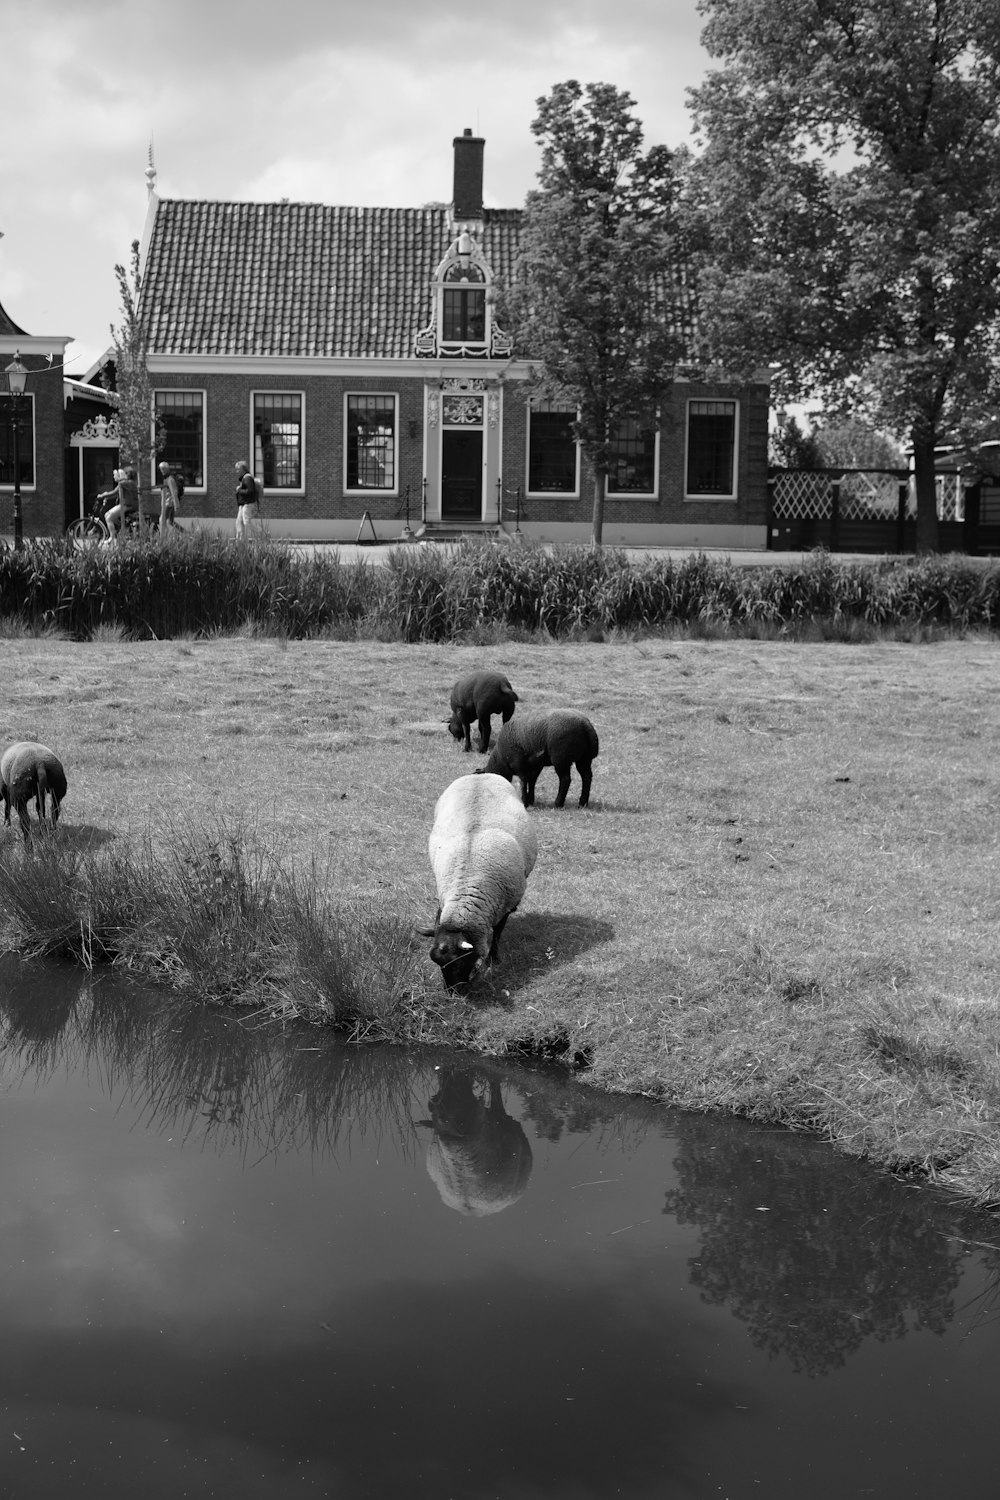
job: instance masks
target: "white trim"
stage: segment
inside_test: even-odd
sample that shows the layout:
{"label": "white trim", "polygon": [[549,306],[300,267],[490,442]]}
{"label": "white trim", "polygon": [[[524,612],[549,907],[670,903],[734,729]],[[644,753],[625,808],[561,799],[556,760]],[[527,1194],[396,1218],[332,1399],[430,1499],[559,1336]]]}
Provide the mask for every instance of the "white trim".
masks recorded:
{"label": "white trim", "polygon": [[[197,394],[201,396],[202,406],[201,469],[203,478],[201,484],[185,485],[185,498],[189,495],[204,495],[208,492],[207,469],[207,431],[208,419],[207,390],[203,388],[166,386],[155,386],[151,387],[152,401],[151,421],[155,421],[156,405],[156,397],[158,393],[188,395]],[[158,478],[158,465],[163,459],[156,456],[151,459],[150,480],[152,487],[156,488],[160,482]]]}
{"label": "white trim", "polygon": [[[684,502],[732,503],[738,499],[741,405],[739,397],[702,395],[687,398],[685,409],[685,432],[683,466],[683,498]],[[716,492],[702,493],[687,490],[691,414],[690,409],[692,402],[706,403],[711,402],[733,406],[732,489],[727,495]]]}
{"label": "white trim", "polygon": [[[398,391],[382,390],[345,390],[343,394],[342,411],[343,453],[342,490],[345,497],[381,496],[388,498],[398,498],[400,493],[399,486],[399,424],[400,400]],[[349,442],[348,425],[348,405],[350,397],[387,397],[393,400],[393,485],[384,487],[368,486],[348,487],[347,478]]]}
{"label": "white trim", "polygon": [[254,400],[256,396],[297,396],[300,401],[299,451],[300,465],[300,484],[296,487],[274,486],[264,488],[264,494],[279,499],[285,497],[303,497],[306,492],[306,391],[302,390],[268,387],[254,387],[249,392],[249,451],[247,457],[251,472],[255,474],[256,445]]}
{"label": "white trim", "polygon": [[660,482],[660,430],[658,426],[654,433],[654,461],[653,486],[651,490],[638,491],[634,490],[619,491],[610,489],[610,476],[606,476],[605,483],[605,499],[617,501],[634,501],[657,502],[660,498],[659,490]]}
{"label": "white trim", "polygon": [[489,380],[528,379],[534,367],[527,362],[502,358],[473,360],[440,356],[430,358],[410,356],[389,359],[321,356],[237,356],[220,354],[202,355],[187,354],[181,355],[156,354],[147,356],[147,364],[151,376],[172,376],[217,373],[251,375],[263,379],[273,376],[285,378],[319,375],[384,381],[405,378],[439,380],[459,376],[472,376]]}
{"label": "white trim", "polygon": [[[530,490],[531,419],[534,406],[533,401],[529,398],[525,403],[526,420],[525,425],[525,448],[524,459],[525,499],[540,499],[573,501],[581,499],[581,447],[579,441],[574,439],[575,457],[575,466],[574,487],[571,491],[559,490]],[[579,411],[566,407],[557,407],[552,401],[544,403],[550,410],[572,412],[575,417]]]}
{"label": "white trim", "polygon": [[[44,337],[21,334],[0,334],[0,356],[19,354],[42,355],[59,355],[63,363],[66,345],[74,341],[72,336],[54,336]],[[47,373],[45,369],[35,370],[28,369],[28,375]]]}

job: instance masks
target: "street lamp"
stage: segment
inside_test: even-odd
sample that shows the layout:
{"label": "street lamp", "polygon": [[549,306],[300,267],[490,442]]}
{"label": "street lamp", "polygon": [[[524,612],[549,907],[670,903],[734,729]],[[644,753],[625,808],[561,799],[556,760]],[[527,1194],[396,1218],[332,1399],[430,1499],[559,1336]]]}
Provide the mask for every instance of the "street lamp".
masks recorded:
{"label": "street lamp", "polygon": [[14,486],[13,493],[13,514],[14,546],[15,550],[23,550],[23,539],[19,439],[20,429],[20,401],[24,394],[28,369],[20,362],[19,351],[15,351],[15,358],[6,370],[12,401]]}

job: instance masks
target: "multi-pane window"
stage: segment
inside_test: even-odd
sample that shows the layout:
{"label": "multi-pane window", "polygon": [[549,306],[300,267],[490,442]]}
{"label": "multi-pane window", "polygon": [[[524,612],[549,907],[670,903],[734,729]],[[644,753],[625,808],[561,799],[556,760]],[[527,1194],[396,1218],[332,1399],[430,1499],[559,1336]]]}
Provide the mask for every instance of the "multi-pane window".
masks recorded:
{"label": "multi-pane window", "polygon": [[620,424],[617,435],[613,443],[607,483],[608,493],[652,495],[656,493],[656,434],[636,421],[629,419]]}
{"label": "multi-pane window", "polygon": [[577,489],[577,445],[573,433],[576,412],[557,409],[546,404],[536,403],[529,407],[528,476],[527,488],[530,493],[558,493],[575,494]]}
{"label": "multi-pane window", "polygon": [[720,400],[691,400],[688,407],[686,494],[698,496],[731,496],[735,493],[734,480],[736,422],[736,401]]}
{"label": "multi-pane window", "polygon": [[483,342],[485,338],[485,321],[486,311],[485,290],[481,288],[461,288],[445,287],[443,294],[443,318],[442,337],[444,342]]}
{"label": "multi-pane window", "polygon": [[[34,408],[32,395],[28,393],[19,397],[18,450],[18,464],[21,486],[33,486],[35,481],[34,468]],[[13,397],[5,393],[0,396],[0,485],[12,486],[14,482],[14,442]]]}
{"label": "multi-pane window", "polygon": [[257,392],[253,397],[254,472],[267,489],[287,489],[298,490],[302,488],[303,416],[303,399],[300,393]]}
{"label": "multi-pane window", "polygon": [[156,390],[154,394],[154,405],[157,427],[165,440],[157,458],[157,462],[165,461],[182,474],[185,486],[199,488],[204,485],[204,397],[201,391],[171,390]]}
{"label": "multi-pane window", "polygon": [[392,395],[349,394],[346,399],[346,463],[345,486],[348,490],[394,490],[396,485],[396,397]]}

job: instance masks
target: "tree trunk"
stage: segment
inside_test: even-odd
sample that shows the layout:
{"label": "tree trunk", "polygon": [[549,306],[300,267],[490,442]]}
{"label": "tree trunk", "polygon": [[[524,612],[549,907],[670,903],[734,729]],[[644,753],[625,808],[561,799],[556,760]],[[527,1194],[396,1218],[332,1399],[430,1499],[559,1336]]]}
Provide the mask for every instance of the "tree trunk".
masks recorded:
{"label": "tree trunk", "polygon": [[935,468],[935,445],[933,436],[919,439],[913,434],[913,462],[917,509],[916,526],[916,550],[918,554],[936,552],[939,546]]}
{"label": "tree trunk", "polygon": [[606,475],[599,471],[595,471],[594,480],[594,491],[592,525],[592,546],[597,549],[601,549],[603,541],[604,505],[606,486]]}

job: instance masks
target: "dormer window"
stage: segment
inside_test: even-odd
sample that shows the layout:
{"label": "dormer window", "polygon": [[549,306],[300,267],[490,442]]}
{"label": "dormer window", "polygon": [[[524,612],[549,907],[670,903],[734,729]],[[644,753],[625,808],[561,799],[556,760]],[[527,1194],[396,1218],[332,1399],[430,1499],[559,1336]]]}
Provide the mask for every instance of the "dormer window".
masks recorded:
{"label": "dormer window", "polygon": [[489,294],[492,274],[473,235],[465,228],[453,242],[436,272],[433,285],[435,304],[433,323],[416,334],[415,351],[418,356],[462,358],[508,358],[512,351],[512,339],[496,327],[492,317]]}

